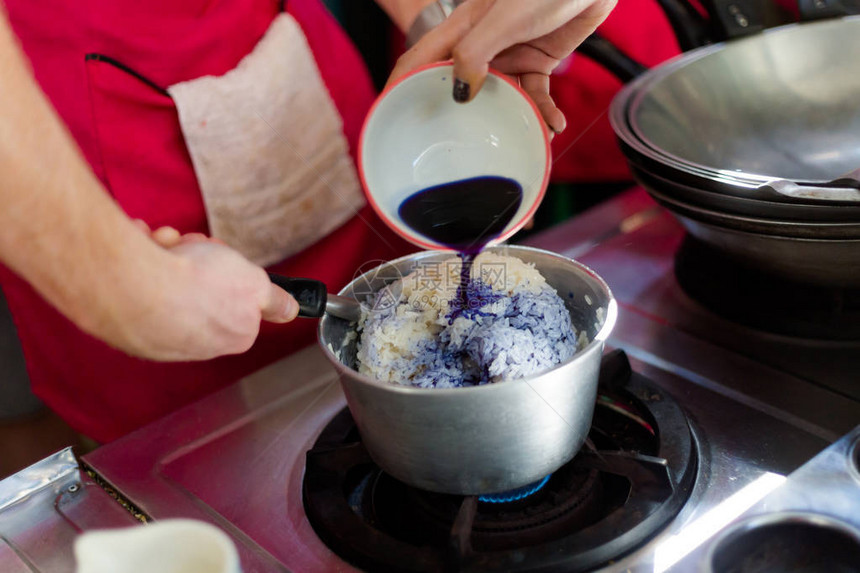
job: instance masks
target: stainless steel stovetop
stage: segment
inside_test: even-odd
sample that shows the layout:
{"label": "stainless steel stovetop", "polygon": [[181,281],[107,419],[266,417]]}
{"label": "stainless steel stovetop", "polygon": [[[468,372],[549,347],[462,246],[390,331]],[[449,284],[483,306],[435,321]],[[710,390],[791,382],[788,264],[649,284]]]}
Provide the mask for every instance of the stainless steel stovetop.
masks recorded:
{"label": "stainless steel stovetop", "polygon": [[[604,567],[605,571],[688,571],[700,569],[728,525],[753,513],[820,510],[860,526],[860,477],[847,454],[859,432],[850,433],[860,422],[860,343],[807,341],[759,332],[721,319],[688,298],[678,286],[673,273],[673,255],[683,238],[683,229],[640,189],[634,189],[567,223],[534,238],[529,244],[563,254],[589,265],[609,283],[620,305],[620,316],[609,346],[626,351],[635,370],[675,398],[687,412],[700,445],[698,475],[688,502],[664,530],[640,548]],[[144,514],[155,520],[171,517],[191,517],[213,522],[231,534],[240,549],[244,573],[263,571],[324,572],[357,570],[325,547],[308,522],[301,498],[305,455],[325,425],[346,405],[334,373],[316,347],[310,347],[170,416],[84,457],[83,462]],[[104,510],[100,486],[83,472],[69,473],[67,457],[62,459],[65,472],[56,484],[45,477],[42,490],[46,500],[62,498],[64,504],[40,511],[40,530],[76,532],[104,525],[119,525],[124,519]],[[52,547],[50,560],[27,526],[25,511],[11,530],[0,496],[0,566],[8,549],[32,570],[73,571],[69,542]],[[825,503],[823,492],[839,497],[840,503]],[[809,465],[811,459],[841,438],[839,442]],[[76,507],[74,514],[64,513],[62,507]],[[830,470],[814,470],[823,464]]]}

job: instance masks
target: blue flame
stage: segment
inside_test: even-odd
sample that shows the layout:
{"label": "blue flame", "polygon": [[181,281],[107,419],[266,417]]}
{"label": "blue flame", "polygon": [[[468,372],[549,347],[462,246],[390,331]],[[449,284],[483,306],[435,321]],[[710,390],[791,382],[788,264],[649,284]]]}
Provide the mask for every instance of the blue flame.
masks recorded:
{"label": "blue flame", "polygon": [[507,491],[498,493],[479,496],[479,501],[487,503],[506,503],[521,500],[535,493],[545,486],[551,476],[549,475],[540,480],[522,487]]}

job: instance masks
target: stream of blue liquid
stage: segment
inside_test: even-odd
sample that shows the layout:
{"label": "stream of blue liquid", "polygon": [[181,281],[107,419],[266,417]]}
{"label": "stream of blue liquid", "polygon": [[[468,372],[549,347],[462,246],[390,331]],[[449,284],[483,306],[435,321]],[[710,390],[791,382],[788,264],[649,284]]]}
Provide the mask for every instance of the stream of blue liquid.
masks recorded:
{"label": "stream of blue liquid", "polygon": [[457,250],[463,262],[455,301],[452,301],[452,310],[447,317],[450,324],[459,316],[475,317],[483,306],[501,298],[490,287],[477,280],[470,280],[473,262],[486,245],[502,233],[519,209],[523,196],[522,186],[512,179],[496,176],[483,176],[450,182],[418,191],[403,201],[398,211],[401,218],[411,229],[435,242]]}

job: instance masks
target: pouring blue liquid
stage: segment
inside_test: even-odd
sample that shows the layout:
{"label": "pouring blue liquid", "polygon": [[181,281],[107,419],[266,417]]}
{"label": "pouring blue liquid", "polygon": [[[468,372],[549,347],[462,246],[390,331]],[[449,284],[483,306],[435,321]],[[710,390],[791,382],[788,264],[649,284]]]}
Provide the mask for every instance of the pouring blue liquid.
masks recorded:
{"label": "pouring blue liquid", "polygon": [[456,250],[463,261],[457,293],[457,302],[448,317],[449,322],[462,315],[471,316],[480,312],[479,308],[499,297],[489,287],[470,280],[472,264],[474,260],[487,244],[501,234],[518,211],[523,197],[522,186],[512,179],[496,176],[482,176],[443,184],[418,191],[403,201],[399,208],[399,214],[404,223],[418,233],[438,243]]}

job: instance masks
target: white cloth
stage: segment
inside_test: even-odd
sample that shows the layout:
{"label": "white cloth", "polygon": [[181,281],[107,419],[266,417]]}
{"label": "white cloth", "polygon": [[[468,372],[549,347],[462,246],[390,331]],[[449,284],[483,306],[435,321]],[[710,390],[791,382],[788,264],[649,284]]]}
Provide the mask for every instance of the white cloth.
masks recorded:
{"label": "white cloth", "polygon": [[346,222],[365,202],[343,132],[341,118],[323,82],[303,32],[291,14],[278,15],[256,47],[234,69],[219,77],[207,76],[173,85],[168,89],[178,109],[179,118],[205,204],[211,235],[229,244],[258,265],[273,264],[309,246]]}

